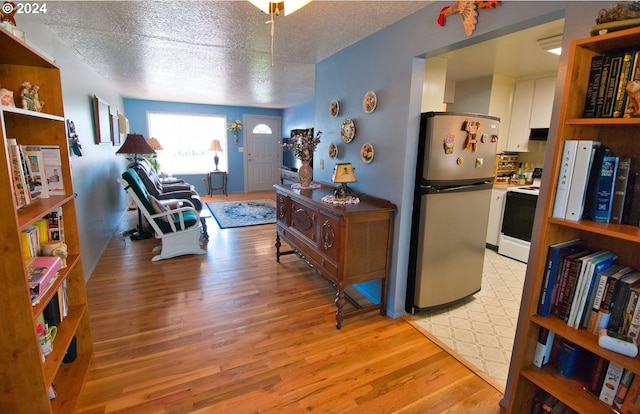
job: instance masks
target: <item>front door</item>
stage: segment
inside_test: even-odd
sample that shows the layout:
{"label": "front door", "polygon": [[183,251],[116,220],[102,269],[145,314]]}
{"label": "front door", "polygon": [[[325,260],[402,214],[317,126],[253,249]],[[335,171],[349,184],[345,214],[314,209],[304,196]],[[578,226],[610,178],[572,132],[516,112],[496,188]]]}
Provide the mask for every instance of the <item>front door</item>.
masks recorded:
{"label": "front door", "polygon": [[275,184],[280,182],[280,174],[279,170],[282,160],[281,135],[281,118],[272,116],[246,115],[244,119],[245,169],[245,187],[247,192],[271,190]]}

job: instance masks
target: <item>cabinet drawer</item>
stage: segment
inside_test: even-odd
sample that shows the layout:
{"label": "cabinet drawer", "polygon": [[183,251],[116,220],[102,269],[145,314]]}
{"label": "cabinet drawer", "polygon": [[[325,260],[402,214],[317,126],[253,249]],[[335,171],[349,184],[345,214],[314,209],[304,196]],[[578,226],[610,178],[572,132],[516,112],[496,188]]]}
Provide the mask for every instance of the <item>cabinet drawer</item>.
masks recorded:
{"label": "cabinet drawer", "polygon": [[317,229],[316,225],[317,215],[317,210],[311,207],[293,200],[291,202],[291,209],[289,227],[302,237],[306,238],[308,242],[315,246],[317,239]]}
{"label": "cabinet drawer", "polygon": [[279,193],[278,192],[276,200],[276,213],[277,217],[276,218],[278,222],[286,226],[289,226],[291,214],[291,201],[289,197]]}
{"label": "cabinet drawer", "polygon": [[342,239],[341,230],[341,224],[340,220],[320,213],[317,220],[319,237],[318,242],[318,248],[324,256],[335,263],[337,263],[339,259],[339,255],[342,250],[341,243]]}

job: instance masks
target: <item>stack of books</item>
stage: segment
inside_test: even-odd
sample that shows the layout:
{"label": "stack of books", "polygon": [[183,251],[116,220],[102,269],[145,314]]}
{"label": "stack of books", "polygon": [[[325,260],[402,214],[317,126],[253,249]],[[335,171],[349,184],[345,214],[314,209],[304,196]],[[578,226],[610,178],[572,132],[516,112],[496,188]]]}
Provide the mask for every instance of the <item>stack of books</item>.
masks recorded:
{"label": "stack of books", "polygon": [[601,145],[599,141],[585,140],[566,140],[564,146],[552,217],[575,221],[585,219],[607,223],[640,225],[640,174],[631,172],[631,158],[612,155],[608,147]]}
{"label": "stack of books", "polygon": [[637,340],[640,335],[640,272],[630,266],[617,264],[617,253],[608,251],[589,251],[582,240],[576,239],[549,245],[543,284],[539,297],[537,313],[542,316],[554,315],[564,320],[568,326],[578,329],[586,329],[597,335],[601,329],[608,329]]}
{"label": "stack of books", "polygon": [[640,67],[638,63],[640,55],[633,49],[618,52],[613,54],[606,54],[594,55],[591,61],[590,73],[583,115],[586,118],[612,117],[616,118],[633,116],[638,108],[634,108],[634,101],[628,97],[627,86],[629,82],[640,80]]}
{"label": "stack of books", "polygon": [[60,173],[62,169],[59,146],[55,145],[47,145],[27,146],[18,144],[17,139],[9,138],[7,142],[11,164],[11,175],[15,207],[19,209],[39,198],[47,198],[51,196],[65,195],[64,185]]}

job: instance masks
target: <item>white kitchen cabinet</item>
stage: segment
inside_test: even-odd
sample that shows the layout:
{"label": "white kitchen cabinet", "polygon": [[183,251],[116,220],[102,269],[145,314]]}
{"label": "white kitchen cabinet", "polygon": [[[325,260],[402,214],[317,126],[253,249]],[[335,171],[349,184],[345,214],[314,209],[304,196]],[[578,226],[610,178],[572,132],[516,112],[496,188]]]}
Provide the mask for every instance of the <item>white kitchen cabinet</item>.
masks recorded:
{"label": "white kitchen cabinet", "polygon": [[507,188],[506,186],[502,187],[495,186],[492,190],[489,216],[487,232],[486,243],[497,247],[499,243],[499,238],[501,230],[505,198]]}
{"label": "white kitchen cabinet", "polygon": [[514,89],[513,101],[509,129],[507,146],[506,150],[516,152],[524,152],[528,151],[528,144],[530,132],[529,122],[530,122],[535,84],[534,80],[517,82]]}
{"label": "white kitchen cabinet", "polygon": [[550,78],[536,79],[535,84],[532,107],[531,110],[531,116],[529,124],[530,128],[549,128],[555,91],[556,80],[554,77]]}
{"label": "white kitchen cabinet", "polygon": [[531,128],[549,128],[555,90],[555,77],[516,82],[514,90],[513,101],[507,146],[506,151],[525,152],[529,151],[529,137]]}

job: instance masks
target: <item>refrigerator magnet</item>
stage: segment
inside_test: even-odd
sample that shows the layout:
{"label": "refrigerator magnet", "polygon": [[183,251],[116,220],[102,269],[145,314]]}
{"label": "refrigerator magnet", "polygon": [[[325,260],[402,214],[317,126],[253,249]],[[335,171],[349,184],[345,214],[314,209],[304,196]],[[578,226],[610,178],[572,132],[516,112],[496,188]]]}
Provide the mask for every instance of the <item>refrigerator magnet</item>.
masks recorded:
{"label": "refrigerator magnet", "polygon": [[453,152],[455,142],[455,138],[452,134],[448,134],[443,141],[445,154],[452,154]]}

